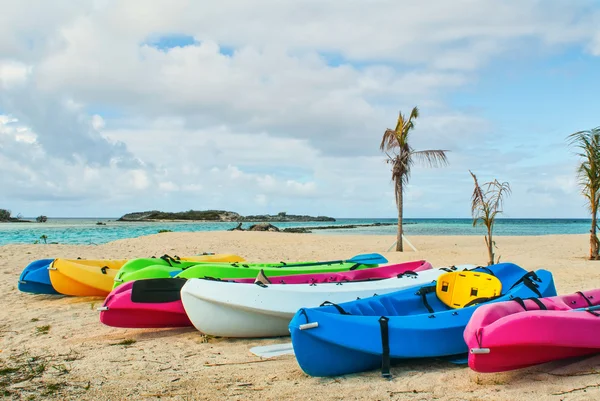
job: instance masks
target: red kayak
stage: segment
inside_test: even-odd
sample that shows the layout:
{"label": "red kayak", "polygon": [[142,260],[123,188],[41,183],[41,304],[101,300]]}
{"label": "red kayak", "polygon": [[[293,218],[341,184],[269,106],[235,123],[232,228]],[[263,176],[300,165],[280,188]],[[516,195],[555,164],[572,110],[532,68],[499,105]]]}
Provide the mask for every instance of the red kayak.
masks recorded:
{"label": "red kayak", "polygon": [[510,301],[483,305],[475,311],[464,332],[464,339],[470,351],[468,359],[470,368],[478,372],[497,372],[517,369],[565,358],[594,354],[600,352],[600,311],[595,308],[600,302],[600,288],[568,295],[545,298],[525,299],[516,298]]}
{"label": "red kayak", "polygon": [[[121,285],[113,290],[107,297],[102,307],[98,308],[101,322],[109,326],[127,328],[155,328],[192,326],[183,307],[180,295],[180,290],[186,280],[179,278],[160,278],[131,281]],[[221,280],[243,283],[281,284],[300,284],[305,283],[312,284],[338,282],[374,280],[385,279],[401,275],[406,275],[433,268],[429,262],[423,260],[366,269],[326,273],[315,273],[274,277],[270,279],[263,274],[256,278],[249,279],[241,278]]]}

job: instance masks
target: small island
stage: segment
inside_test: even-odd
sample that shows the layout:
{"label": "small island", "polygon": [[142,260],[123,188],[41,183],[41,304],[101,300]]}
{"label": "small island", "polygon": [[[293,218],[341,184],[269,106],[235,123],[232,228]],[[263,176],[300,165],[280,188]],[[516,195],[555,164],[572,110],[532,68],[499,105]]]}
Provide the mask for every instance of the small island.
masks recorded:
{"label": "small island", "polygon": [[209,210],[201,211],[191,210],[183,212],[165,212],[154,210],[155,211],[135,212],[126,214],[119,218],[118,221],[128,221],[132,222],[149,221],[195,221],[218,222],[333,222],[337,220],[331,217],[323,216],[294,215],[281,212],[276,215],[255,215],[243,216],[235,212],[218,210]]}
{"label": "small island", "polygon": [[0,222],[21,223],[30,223],[33,221],[22,219],[19,214],[16,218],[11,216],[11,211],[6,209],[0,209]]}

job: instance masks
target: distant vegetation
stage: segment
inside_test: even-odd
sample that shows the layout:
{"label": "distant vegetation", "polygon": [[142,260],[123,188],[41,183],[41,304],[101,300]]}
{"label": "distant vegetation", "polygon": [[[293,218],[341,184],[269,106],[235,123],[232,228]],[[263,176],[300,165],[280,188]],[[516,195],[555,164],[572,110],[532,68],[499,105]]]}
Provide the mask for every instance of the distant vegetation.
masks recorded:
{"label": "distant vegetation", "polygon": [[185,212],[173,212],[152,211],[128,213],[117,220],[120,221],[144,221],[167,220],[188,220],[203,221],[242,222],[281,222],[314,221],[335,221],[333,217],[321,216],[293,215],[289,215],[285,212],[281,212],[276,215],[259,215],[243,216],[235,212],[218,210],[212,210],[200,211],[190,210]]}
{"label": "distant vegetation", "polygon": [[40,223],[44,223],[47,222],[48,219],[47,216],[41,215],[36,218],[36,222]]}
{"label": "distant vegetation", "polygon": [[0,209],[0,222],[32,222],[28,220],[23,220],[21,214],[19,214],[15,217],[11,217],[11,211],[7,209]]}

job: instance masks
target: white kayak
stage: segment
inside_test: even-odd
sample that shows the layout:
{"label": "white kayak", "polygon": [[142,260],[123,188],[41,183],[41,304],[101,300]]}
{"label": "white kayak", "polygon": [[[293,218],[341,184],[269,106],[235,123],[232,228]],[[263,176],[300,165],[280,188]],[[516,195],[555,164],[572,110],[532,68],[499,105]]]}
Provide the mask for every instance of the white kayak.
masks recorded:
{"label": "white kayak", "polygon": [[[301,308],[317,307],[327,301],[335,304],[396,291],[406,288],[430,283],[442,274],[447,272],[449,268],[442,268],[401,275],[393,278],[377,280],[339,283],[265,285],[261,283],[256,285],[200,279],[189,279],[181,290],[181,297],[185,311],[195,327],[204,334],[226,337],[272,337],[289,335],[288,325],[295,313]],[[475,265],[463,265],[451,269],[475,268]]]}

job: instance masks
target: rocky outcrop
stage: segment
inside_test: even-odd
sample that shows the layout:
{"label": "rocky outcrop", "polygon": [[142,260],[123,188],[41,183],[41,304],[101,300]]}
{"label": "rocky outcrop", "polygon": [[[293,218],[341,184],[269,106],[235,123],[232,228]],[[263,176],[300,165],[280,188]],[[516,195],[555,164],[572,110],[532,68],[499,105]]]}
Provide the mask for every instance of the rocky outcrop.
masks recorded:
{"label": "rocky outcrop", "polygon": [[276,215],[252,215],[244,217],[244,221],[251,222],[303,222],[326,221],[333,222],[337,220],[331,217],[325,216],[320,216],[296,215],[289,215],[285,212],[281,212]]}
{"label": "rocky outcrop", "polygon": [[227,222],[232,221],[238,221],[244,218],[237,213],[228,211],[216,210],[197,211],[191,210],[184,212],[164,212],[156,210],[152,211],[128,213],[117,220],[120,221],[142,221],[165,220],[186,220],[209,221],[223,221]]}
{"label": "rocky outcrop", "polygon": [[279,232],[279,228],[269,223],[258,223],[260,224],[255,224],[250,226],[247,231],[260,231]]}
{"label": "rocky outcrop", "polygon": [[151,211],[128,213],[117,220],[120,221],[146,221],[169,220],[182,220],[199,221],[236,222],[291,222],[336,221],[334,218],[325,216],[292,215],[282,212],[275,215],[258,215],[242,216],[237,213],[229,211],[216,210],[198,211],[192,210],[185,212],[178,212],[174,213],[168,212],[155,211]]}

